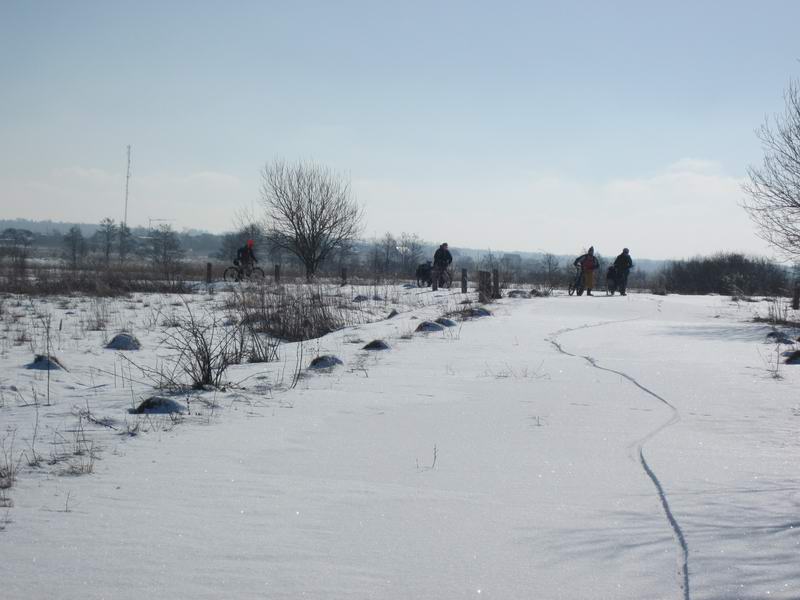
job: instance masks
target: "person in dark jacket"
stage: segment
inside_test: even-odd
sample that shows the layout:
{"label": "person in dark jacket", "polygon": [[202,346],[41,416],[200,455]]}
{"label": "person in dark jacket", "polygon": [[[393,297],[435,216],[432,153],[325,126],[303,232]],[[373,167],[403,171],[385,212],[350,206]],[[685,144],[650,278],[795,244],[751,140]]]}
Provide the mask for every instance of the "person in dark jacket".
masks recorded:
{"label": "person in dark jacket", "polygon": [[583,277],[583,285],[586,290],[587,296],[592,296],[592,291],[594,280],[594,271],[599,268],[599,262],[594,253],[594,249],[592,245],[586,253],[575,259],[573,266],[580,267]]}
{"label": "person in dark jacket", "polygon": [[438,285],[443,285],[446,281],[446,277],[445,275],[453,259],[446,242],[441,244],[434,254],[432,274],[431,275],[432,278],[437,278]]}
{"label": "person in dark jacket", "polygon": [[237,258],[236,263],[243,272],[249,272],[253,265],[258,262],[253,249],[254,245],[254,241],[251,239],[243,246],[237,250]]}
{"label": "person in dark jacket", "polygon": [[620,295],[626,296],[627,281],[630,270],[633,268],[633,263],[628,248],[624,248],[621,254],[617,256],[614,262],[614,266],[616,271],[616,282]]}
{"label": "person in dark jacket", "polygon": [[441,269],[447,269],[452,262],[452,256],[449,251],[447,243],[442,243],[435,253],[433,262],[434,266]]}

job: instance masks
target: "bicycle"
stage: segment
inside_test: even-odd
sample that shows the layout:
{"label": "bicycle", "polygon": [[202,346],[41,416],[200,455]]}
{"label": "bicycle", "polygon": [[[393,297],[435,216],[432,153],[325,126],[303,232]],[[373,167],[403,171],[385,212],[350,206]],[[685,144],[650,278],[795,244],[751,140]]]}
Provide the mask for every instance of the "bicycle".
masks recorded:
{"label": "bicycle", "polygon": [[[453,276],[451,270],[448,268],[438,270],[438,274],[439,279],[438,283],[438,287],[448,289],[452,286]],[[431,278],[433,277],[435,272],[437,272],[437,269],[434,268],[431,273]]]}
{"label": "bicycle", "polygon": [[584,283],[583,270],[578,266],[576,266],[576,276],[574,280],[569,283],[568,290],[568,295],[572,296],[577,290],[577,296],[581,296],[583,293]]}
{"label": "bicycle", "polygon": [[229,282],[239,282],[247,280],[254,281],[262,281],[265,276],[264,271],[259,267],[254,267],[251,265],[244,266],[240,265],[238,260],[234,260],[234,266],[230,266],[224,271],[223,276],[224,281]]}
{"label": "bicycle", "polygon": [[606,295],[613,296],[617,290],[617,276],[616,269],[613,265],[608,268],[606,275]]}

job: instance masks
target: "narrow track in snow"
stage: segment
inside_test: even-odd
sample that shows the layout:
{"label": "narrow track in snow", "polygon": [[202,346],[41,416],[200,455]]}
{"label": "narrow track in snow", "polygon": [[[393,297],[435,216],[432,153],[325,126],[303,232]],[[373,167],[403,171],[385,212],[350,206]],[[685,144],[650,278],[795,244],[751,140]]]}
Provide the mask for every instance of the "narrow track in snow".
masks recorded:
{"label": "narrow track in snow", "polygon": [[691,600],[689,574],[689,549],[682,529],[672,511],[664,488],[655,472],[646,459],[644,452],[644,444],[662,431],[680,421],[680,415],[676,407],[667,400],[642,384],[632,376],[621,371],[602,366],[594,357],[572,353],[566,350],[558,340],[561,335],[585,329],[629,322],[639,318],[614,321],[610,321],[559,330],[551,334],[544,340],[551,344],[559,353],[576,358],[581,358],[590,364],[593,368],[615,374],[625,379],[670,409],[671,418],[636,442],[638,460],[645,473],[656,489],[665,515],[679,545],[682,558],[679,565],[679,573],[683,595],[683,600]]}

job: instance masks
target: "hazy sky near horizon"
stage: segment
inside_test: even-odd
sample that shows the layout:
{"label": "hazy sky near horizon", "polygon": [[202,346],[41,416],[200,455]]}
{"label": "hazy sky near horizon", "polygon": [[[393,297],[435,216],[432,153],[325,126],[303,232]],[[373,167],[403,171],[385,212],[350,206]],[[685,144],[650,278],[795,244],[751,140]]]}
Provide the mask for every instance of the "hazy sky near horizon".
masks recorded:
{"label": "hazy sky near horizon", "polygon": [[800,1],[599,2],[373,2],[41,1],[0,1],[0,217],[96,222],[107,216],[122,220],[127,144],[133,146],[128,222],[134,226],[165,218],[177,229],[232,230],[236,212],[259,209],[260,170],[274,158],[314,160],[346,174],[366,214],[365,237],[405,231],[455,246],[575,254],[591,244],[608,256],[629,245],[635,257],[675,258],[726,250],[771,255],[740,206],[747,166],[759,164],[763,153],[755,132],[767,116],[783,111],[783,88],[800,72]]}

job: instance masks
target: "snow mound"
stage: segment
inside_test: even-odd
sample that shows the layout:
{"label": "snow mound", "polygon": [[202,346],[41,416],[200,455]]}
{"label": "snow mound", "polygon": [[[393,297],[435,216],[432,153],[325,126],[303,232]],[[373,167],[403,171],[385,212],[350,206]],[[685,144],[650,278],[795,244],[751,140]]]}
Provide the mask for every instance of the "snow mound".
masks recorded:
{"label": "snow mound", "polygon": [[135,336],[125,331],[114,336],[110,342],[106,346],[107,349],[126,351],[132,351],[141,349],[141,344]]}
{"label": "snow mound", "polygon": [[486,317],[492,314],[489,310],[482,307],[472,307],[464,310],[461,314],[464,319],[468,319]]}
{"label": "snow mound", "polygon": [[452,327],[456,326],[456,322],[448,318],[444,317],[440,317],[435,320],[436,323],[445,327]]}
{"label": "snow mound", "polygon": [[63,370],[68,371],[58,358],[52,355],[47,356],[37,354],[32,362],[25,366],[27,369],[44,370]]}
{"label": "snow mound", "polygon": [[371,351],[376,350],[386,350],[390,349],[389,345],[385,341],[378,339],[372,341],[365,345],[362,349]]}
{"label": "snow mound", "polygon": [[784,353],[787,357],[784,364],[789,364],[791,365],[796,364],[800,364],[800,350],[796,350],[789,353]]}
{"label": "snow mound", "polygon": [[342,365],[343,361],[337,357],[332,355],[322,355],[313,359],[310,364],[308,368],[315,369],[329,369],[334,367],[338,365]]}
{"label": "snow mound", "polygon": [[354,302],[358,303],[363,302],[368,300],[370,299],[366,296],[362,295],[356,295],[352,300],[352,302]]}
{"label": "snow mound", "polygon": [[437,323],[429,321],[423,321],[416,327],[416,332],[421,332],[426,333],[443,331],[444,327]]}
{"label": "snow mound", "polygon": [[508,292],[507,295],[510,298],[514,298],[531,299],[531,293],[524,290],[515,289]]}
{"label": "snow mound", "polygon": [[766,341],[775,343],[780,344],[791,344],[795,343],[785,332],[777,331],[770,331],[766,336]]}
{"label": "snow mound", "polygon": [[184,407],[179,403],[173,399],[161,396],[152,396],[139,404],[136,408],[130,409],[129,413],[136,414],[159,414],[184,413]]}

